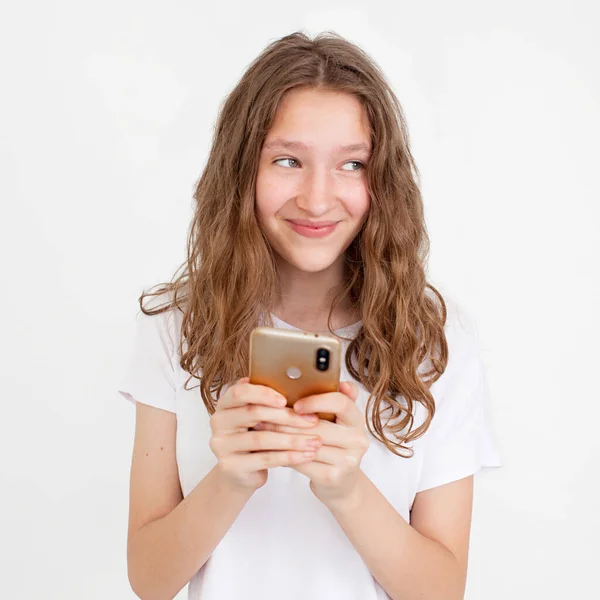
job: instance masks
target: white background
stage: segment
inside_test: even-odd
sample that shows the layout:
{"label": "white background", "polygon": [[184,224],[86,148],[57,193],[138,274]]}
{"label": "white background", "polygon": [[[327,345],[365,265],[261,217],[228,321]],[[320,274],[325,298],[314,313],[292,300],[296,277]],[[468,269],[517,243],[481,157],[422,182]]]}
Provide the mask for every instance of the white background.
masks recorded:
{"label": "white background", "polygon": [[348,2],[251,2],[228,3],[103,1],[96,2],[14,2],[0,19],[0,158],[2,302],[2,375],[0,552],[3,598],[83,599],[134,598],[127,581],[125,554],[129,473],[135,410],[115,392],[131,347],[138,297],[143,289],[169,278],[183,260],[194,185],[205,164],[218,107],[251,61],[267,43],[299,28],[312,35],[331,28],[364,48],[384,68],[404,108],[419,170],[431,238],[430,281],[473,313],[483,339],[495,427],[505,467],[477,478],[467,599],[600,598],[597,575],[600,493],[598,361],[600,332],[598,312],[600,83],[597,6],[592,2],[504,1]]}

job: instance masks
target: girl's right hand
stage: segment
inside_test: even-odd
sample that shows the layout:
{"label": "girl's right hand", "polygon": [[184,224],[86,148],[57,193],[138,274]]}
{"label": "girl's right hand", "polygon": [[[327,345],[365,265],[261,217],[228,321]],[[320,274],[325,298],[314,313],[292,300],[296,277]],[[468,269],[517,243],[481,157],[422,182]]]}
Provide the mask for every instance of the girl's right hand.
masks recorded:
{"label": "girl's right hand", "polygon": [[[268,476],[268,467],[289,466],[311,461],[322,443],[319,437],[310,435],[310,429],[319,422],[318,417],[310,418],[295,413],[293,409],[279,403],[285,397],[268,387],[249,383],[249,377],[244,377],[230,387],[218,401],[216,410],[210,419],[212,435],[209,441],[209,446],[218,459],[217,467],[226,480],[238,488],[256,490],[266,483]],[[306,434],[292,434],[269,431],[251,431],[260,421],[303,428],[307,430]]]}

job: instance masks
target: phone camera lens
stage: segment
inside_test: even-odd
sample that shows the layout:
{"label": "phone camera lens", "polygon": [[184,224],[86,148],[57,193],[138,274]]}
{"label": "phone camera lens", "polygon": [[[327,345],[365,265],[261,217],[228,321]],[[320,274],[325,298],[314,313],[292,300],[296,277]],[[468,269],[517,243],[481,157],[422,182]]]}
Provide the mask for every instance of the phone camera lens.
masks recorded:
{"label": "phone camera lens", "polygon": [[322,371],[327,371],[329,367],[329,351],[324,348],[318,348],[316,355],[316,366],[317,370]]}

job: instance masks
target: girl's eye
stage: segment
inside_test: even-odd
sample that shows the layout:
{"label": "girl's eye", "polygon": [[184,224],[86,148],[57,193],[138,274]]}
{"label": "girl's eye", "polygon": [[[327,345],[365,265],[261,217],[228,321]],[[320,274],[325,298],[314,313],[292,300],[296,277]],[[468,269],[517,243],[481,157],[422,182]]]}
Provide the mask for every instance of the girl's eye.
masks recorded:
{"label": "girl's eye", "polygon": [[[364,168],[364,164],[359,161],[348,161],[348,162],[344,164],[352,164],[359,165],[359,167],[355,169],[349,169],[352,171],[357,171]],[[297,162],[296,159],[290,158],[283,158],[275,161],[275,163],[278,163],[282,161],[289,161],[298,164],[298,160]]]}
{"label": "girl's eye", "polygon": [[350,170],[356,171],[361,169],[364,168],[364,164],[359,161],[349,161],[349,162],[345,164],[352,164],[359,165],[359,168],[357,169],[352,169]]}
{"label": "girl's eye", "polygon": [[277,163],[283,161],[290,161],[296,163],[298,162],[295,159],[291,158],[283,158],[275,161],[275,163]]}

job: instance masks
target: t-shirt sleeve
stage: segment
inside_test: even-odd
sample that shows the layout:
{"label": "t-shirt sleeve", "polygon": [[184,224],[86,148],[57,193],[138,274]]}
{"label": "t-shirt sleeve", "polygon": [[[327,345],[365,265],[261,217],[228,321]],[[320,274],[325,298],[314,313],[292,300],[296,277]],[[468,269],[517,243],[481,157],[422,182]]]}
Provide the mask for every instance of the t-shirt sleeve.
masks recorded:
{"label": "t-shirt sleeve", "polygon": [[153,315],[147,315],[139,310],[137,317],[133,339],[132,349],[125,372],[118,388],[118,393],[131,402],[138,402],[171,412],[176,412],[175,401],[176,391],[173,361],[174,349],[174,339],[168,311]]}
{"label": "t-shirt sleeve", "polygon": [[436,404],[436,411],[425,437],[423,461],[417,492],[449,483],[477,473],[481,468],[502,466],[491,423],[489,409],[489,392],[484,367],[479,337],[472,318],[462,310],[457,310],[446,332],[449,356],[447,368],[438,381],[430,387]]}

